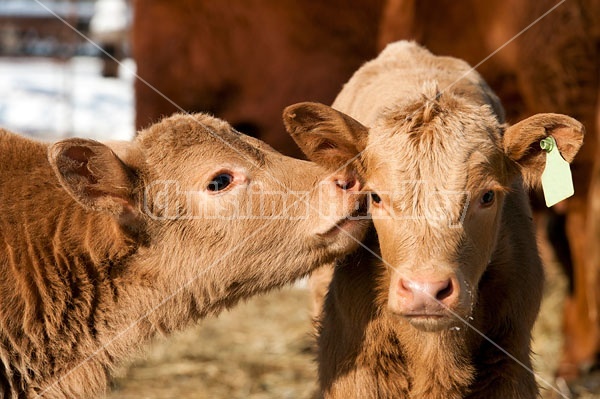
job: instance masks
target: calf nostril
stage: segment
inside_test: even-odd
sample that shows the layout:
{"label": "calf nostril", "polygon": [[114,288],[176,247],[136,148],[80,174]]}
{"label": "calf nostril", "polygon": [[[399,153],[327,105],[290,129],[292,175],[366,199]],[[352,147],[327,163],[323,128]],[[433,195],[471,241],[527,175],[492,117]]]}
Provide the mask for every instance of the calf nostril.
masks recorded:
{"label": "calf nostril", "polygon": [[349,190],[353,189],[356,185],[358,180],[354,179],[342,180],[339,179],[335,181],[336,186],[342,189],[343,190]]}
{"label": "calf nostril", "polygon": [[412,287],[411,289],[410,283],[403,279],[400,279],[399,290],[399,292],[404,293],[411,293],[412,291]]}
{"label": "calf nostril", "polygon": [[435,296],[436,300],[441,301],[442,301],[452,295],[453,291],[454,291],[452,282],[450,279],[445,282],[445,286],[441,287],[441,288],[437,293]]}

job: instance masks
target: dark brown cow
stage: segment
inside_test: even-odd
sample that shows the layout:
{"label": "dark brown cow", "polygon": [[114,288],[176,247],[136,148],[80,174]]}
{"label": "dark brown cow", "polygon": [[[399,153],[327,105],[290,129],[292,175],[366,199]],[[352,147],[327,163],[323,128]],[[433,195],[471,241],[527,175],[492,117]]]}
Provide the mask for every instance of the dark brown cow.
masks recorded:
{"label": "dark brown cow", "polygon": [[[154,336],[168,334],[234,304],[240,299],[287,283],[355,248],[362,232],[361,223],[345,217],[355,211],[350,186],[328,175],[314,164],[285,157],[259,141],[236,132],[225,122],[203,114],[173,116],[141,132],[133,142],[111,147],[91,140],[69,139],[50,145],[38,143],[0,129],[0,397],[8,399],[36,398],[85,399],[100,394],[114,365]],[[321,214],[318,201],[335,205],[337,212]]]}
{"label": "dark brown cow", "polygon": [[371,211],[377,236],[335,269],[319,327],[319,377],[323,394],[329,398],[361,398],[533,399],[539,395],[530,359],[531,332],[542,296],[543,272],[537,249],[526,188],[539,184],[546,158],[539,141],[552,136],[561,155],[571,162],[583,142],[583,126],[574,119],[561,114],[538,114],[509,127],[505,124],[501,104],[478,74],[460,59],[435,56],[414,43],[403,41],[389,45],[376,59],[362,66],[344,87],[331,108],[322,104],[304,103],[288,107],[284,115],[288,129],[309,158],[333,170],[350,168],[357,172],[371,193]]}
{"label": "dark brown cow", "polygon": [[166,114],[182,109],[187,111],[210,112],[229,121],[238,130],[263,139],[280,151],[293,155],[301,155],[294,143],[281,127],[281,109],[294,102],[309,100],[331,103],[341,86],[362,63],[376,54],[377,27],[382,9],[383,0],[353,0],[350,5],[344,0],[308,2],[292,0],[269,1],[261,0],[205,1],[189,0],[135,0],[134,5],[133,43],[139,76],[147,82],[136,81],[136,125],[141,129]]}
{"label": "dark brown cow", "polygon": [[[600,76],[600,2],[596,0],[565,1],[549,0],[531,2],[515,0],[504,1],[496,0],[488,1],[468,0],[459,3],[451,0],[387,0],[380,32],[380,47],[391,41],[402,39],[416,40],[437,54],[454,56],[476,65],[514,38],[512,42],[482,64],[477,69],[499,96],[506,108],[508,122],[514,122],[540,112],[560,112],[568,114],[582,121],[587,130],[585,144],[573,165],[575,184],[575,196],[551,211],[552,215],[549,236],[570,278],[569,294],[564,309],[564,327],[565,343],[558,375],[571,379],[600,360],[600,298],[597,294],[600,286],[600,163],[600,149],[598,145]],[[519,36],[519,33],[554,7],[558,6]]]}

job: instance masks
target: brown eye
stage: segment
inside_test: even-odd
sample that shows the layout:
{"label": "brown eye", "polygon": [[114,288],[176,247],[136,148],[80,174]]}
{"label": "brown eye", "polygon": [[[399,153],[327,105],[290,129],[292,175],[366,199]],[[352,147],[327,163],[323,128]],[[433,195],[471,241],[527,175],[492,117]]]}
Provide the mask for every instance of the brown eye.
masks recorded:
{"label": "brown eye", "polygon": [[377,194],[373,192],[370,193],[370,194],[372,202],[375,204],[379,205],[381,202],[382,201],[380,196]]}
{"label": "brown eye", "polygon": [[209,183],[206,190],[213,192],[217,192],[221,191],[225,189],[230,185],[233,180],[233,176],[228,173],[220,173],[214,177]]}
{"label": "brown eye", "polygon": [[493,203],[495,199],[495,195],[494,191],[490,190],[481,195],[480,204],[485,207],[489,206]]}

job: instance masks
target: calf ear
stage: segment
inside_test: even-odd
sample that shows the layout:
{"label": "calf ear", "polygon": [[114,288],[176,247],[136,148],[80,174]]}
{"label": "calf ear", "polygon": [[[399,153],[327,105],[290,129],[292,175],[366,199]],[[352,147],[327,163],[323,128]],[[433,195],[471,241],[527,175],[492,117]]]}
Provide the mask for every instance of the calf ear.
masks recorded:
{"label": "calf ear", "polygon": [[133,170],[124,164],[121,160],[110,148],[103,144],[92,140],[74,138],[58,142],[50,147],[48,156],[51,165],[59,181],[66,191],[78,202],[88,209],[107,212],[120,217],[136,215],[133,193],[135,181],[135,174]]}
{"label": "calf ear", "polygon": [[519,165],[526,185],[530,187],[534,187],[540,184],[542,174],[545,167],[546,155],[539,142],[548,136],[552,136],[555,140],[560,154],[567,162],[571,163],[583,143],[583,138],[585,130],[582,124],[576,120],[565,115],[548,113],[549,114],[538,114],[528,118],[508,128],[504,133],[503,142],[504,151],[507,156]]}
{"label": "calf ear", "polygon": [[283,118],[286,129],[309,159],[331,170],[336,170],[355,158],[367,145],[368,129],[353,118],[328,106],[318,103],[304,102],[288,106],[283,113]]}

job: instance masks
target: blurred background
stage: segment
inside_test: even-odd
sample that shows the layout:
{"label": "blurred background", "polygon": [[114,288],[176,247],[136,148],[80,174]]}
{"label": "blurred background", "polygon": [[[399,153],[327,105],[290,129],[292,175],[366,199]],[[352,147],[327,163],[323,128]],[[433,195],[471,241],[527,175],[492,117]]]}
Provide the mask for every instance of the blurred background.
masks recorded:
{"label": "blurred background", "polygon": [[[53,139],[71,136],[83,136],[107,140],[132,138],[134,134],[133,78],[135,74],[135,64],[131,59],[129,33],[131,18],[131,6],[124,1],[115,0],[89,1],[61,1],[1,0],[0,8],[0,125],[10,130],[45,139]],[[121,66],[103,53],[101,48],[121,62]]]}
{"label": "blurred background", "polygon": [[[597,214],[592,212],[597,176],[600,75],[600,0],[489,0],[332,0],[325,2],[286,0],[85,0],[0,0],[0,127],[47,141],[72,136],[89,137],[101,140],[131,139],[137,131],[174,112],[210,112],[228,121],[240,131],[261,138],[288,155],[303,156],[283,129],[280,115],[284,106],[301,101],[331,103],[343,84],[362,63],[374,57],[387,43],[400,39],[416,40],[438,54],[463,58],[476,68],[502,99],[510,124],[537,112],[561,112],[582,120],[587,130],[586,143],[574,166],[577,198],[553,210],[537,212],[539,239],[549,278],[543,308],[534,333],[535,365],[545,398],[565,397],[600,398],[598,301],[599,269]],[[157,341],[144,355],[121,367],[106,397],[110,398],[311,398],[317,386],[308,294],[303,282],[284,290],[254,299],[218,317],[168,339]]]}

